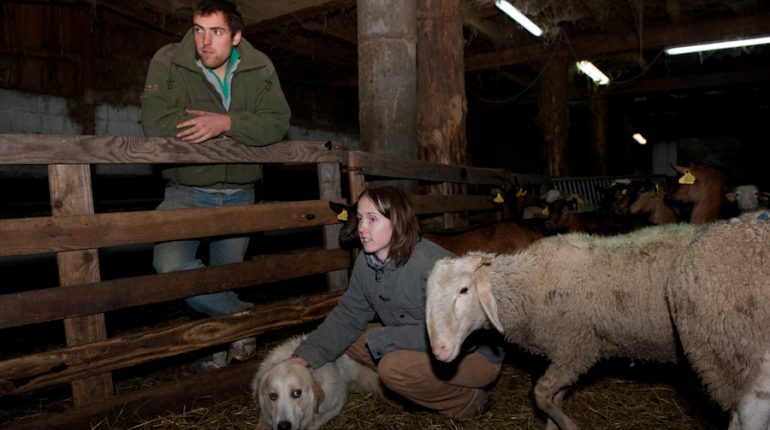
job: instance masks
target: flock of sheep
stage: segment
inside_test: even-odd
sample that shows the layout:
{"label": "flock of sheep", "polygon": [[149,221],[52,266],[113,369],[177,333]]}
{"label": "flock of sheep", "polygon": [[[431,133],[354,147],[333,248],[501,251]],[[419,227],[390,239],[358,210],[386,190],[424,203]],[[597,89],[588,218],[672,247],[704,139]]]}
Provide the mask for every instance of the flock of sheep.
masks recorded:
{"label": "flock of sheep", "polygon": [[465,338],[474,330],[491,326],[504,334],[507,341],[548,358],[551,364],[537,382],[534,391],[537,406],[549,416],[546,429],[570,430],[579,428],[561,409],[567,388],[602,358],[616,357],[665,362],[687,361],[699,375],[712,399],[731,414],[730,430],[770,429],[770,213],[758,210],[729,220],[703,224],[680,223],[648,227],[628,234],[603,237],[574,233],[546,237],[517,252],[506,254],[475,252],[437,262],[428,279],[426,312],[428,331],[435,358],[449,362],[456,357]]}
{"label": "flock of sheep", "polygon": [[[770,429],[770,212],[757,209],[759,191],[753,186],[737,188],[732,192],[742,215],[721,220],[726,187],[720,173],[711,167],[677,167],[682,185],[666,195],[657,188],[639,193],[619,192],[625,212],[651,214],[646,227],[636,226],[627,233],[608,235],[569,232],[552,235],[537,233],[514,222],[504,222],[458,235],[423,235],[461,257],[437,261],[427,281],[426,323],[434,356],[445,363],[456,358],[466,337],[479,328],[494,328],[503,334],[508,342],[549,359],[549,367],[533,388],[536,405],[548,415],[546,430],[572,430],[580,428],[561,408],[568,388],[600,360],[613,357],[655,362],[688,363],[699,376],[711,398],[730,415],[730,430]],[[357,246],[357,225],[354,205],[340,233],[341,246],[348,249]],[[682,222],[664,202],[664,196],[692,205],[690,213]]]}

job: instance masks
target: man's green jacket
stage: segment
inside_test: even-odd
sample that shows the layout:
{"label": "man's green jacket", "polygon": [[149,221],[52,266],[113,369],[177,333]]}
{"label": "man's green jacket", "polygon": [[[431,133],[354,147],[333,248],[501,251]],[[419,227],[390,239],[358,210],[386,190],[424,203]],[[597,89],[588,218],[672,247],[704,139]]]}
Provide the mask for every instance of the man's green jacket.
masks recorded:
{"label": "man's green jacket", "polygon": [[[232,122],[231,130],[225,135],[240,143],[252,146],[262,146],[280,141],[285,135],[289,127],[290,111],[273,64],[265,54],[259,51],[243,38],[237,47],[240,60],[234,72],[230,86],[231,101],[229,111],[225,109],[221,96],[205,76],[202,69],[196,64],[196,51],[193,34],[190,30],[180,43],[169,44],[159,49],[150,62],[144,91],[141,101],[142,111],[141,116],[144,133],[148,136],[173,137],[178,132],[176,124],[192,117],[184,111],[190,109],[230,114]],[[243,188],[250,187],[263,176],[261,166],[254,164],[218,164],[204,165],[175,166],[163,170],[162,176],[172,183],[207,188]]]}

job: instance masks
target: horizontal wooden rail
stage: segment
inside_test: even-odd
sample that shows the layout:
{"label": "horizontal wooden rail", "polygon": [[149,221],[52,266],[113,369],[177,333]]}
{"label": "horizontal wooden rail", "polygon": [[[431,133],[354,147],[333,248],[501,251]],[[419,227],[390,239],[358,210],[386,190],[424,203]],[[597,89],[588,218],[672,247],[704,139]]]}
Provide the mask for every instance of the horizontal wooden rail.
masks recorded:
{"label": "horizontal wooden rail", "polygon": [[249,310],[220,317],[209,318],[159,329],[116,337],[106,340],[33,354],[0,362],[0,396],[15,395],[100,374],[199,349],[263,333],[322,319],[333,309],[344,291],[311,295],[267,305],[257,306]]}
{"label": "horizontal wooden rail", "polygon": [[374,154],[358,151],[349,151],[347,157],[348,169],[363,175],[393,178],[455,183],[464,184],[493,185],[503,185],[507,183],[543,183],[546,177],[541,175],[518,174],[502,169],[448,165],[425,161],[410,159],[393,155],[379,154]]}
{"label": "horizontal wooden rail", "polygon": [[313,275],[348,268],[350,263],[350,252],[337,249],[310,251],[289,254],[261,255],[247,262],[170,273],[123,278],[92,283],[34,290],[25,292],[0,295],[0,329],[93,314],[188,297],[199,294],[216,292]]}
{"label": "horizontal wooden rail", "polygon": [[32,134],[0,134],[0,164],[153,164],[178,163],[340,163],[343,146],[339,142],[323,141],[282,141],[270,145],[255,147],[240,144],[229,138],[210,140],[200,144],[192,144],[173,138],[144,137],[136,136],[99,136]]}
{"label": "horizontal wooden rail", "polygon": [[326,200],[310,200],[207,208],[185,209],[161,211],[147,211],[26,218],[0,220],[0,256],[28,255],[52,252],[79,250],[121,245],[144,243],[252,232],[331,225],[339,222]]}

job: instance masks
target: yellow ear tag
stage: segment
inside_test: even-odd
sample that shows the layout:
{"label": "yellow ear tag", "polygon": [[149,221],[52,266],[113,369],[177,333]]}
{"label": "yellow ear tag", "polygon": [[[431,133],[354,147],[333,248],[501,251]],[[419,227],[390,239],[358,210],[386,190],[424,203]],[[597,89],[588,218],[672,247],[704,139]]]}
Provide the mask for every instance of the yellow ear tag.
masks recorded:
{"label": "yellow ear tag", "polygon": [[726,199],[731,202],[735,202],[736,201],[736,197],[734,193],[731,192],[726,194]]}
{"label": "yellow ear tag", "polygon": [[347,209],[343,209],[337,216],[337,219],[340,221],[346,222],[348,219],[348,214]]}
{"label": "yellow ear tag", "polygon": [[504,200],[501,194],[501,193],[498,192],[496,196],[493,201],[499,204],[504,202]]}
{"label": "yellow ear tag", "polygon": [[686,169],[683,176],[679,178],[678,182],[681,184],[686,184],[690,185],[694,184],[696,180],[695,176],[691,173],[689,169]]}
{"label": "yellow ear tag", "polygon": [[656,183],[655,186],[654,193],[653,191],[654,196],[658,196],[662,193],[661,192],[660,184]]}
{"label": "yellow ear tag", "polygon": [[628,190],[624,188],[621,193],[624,196],[628,194]]}
{"label": "yellow ear tag", "polygon": [[548,217],[549,216],[549,212],[548,207],[545,207],[542,212],[542,213],[544,217]]}
{"label": "yellow ear tag", "polygon": [[520,188],[517,192],[516,197],[523,197],[527,195],[527,190],[524,188]]}

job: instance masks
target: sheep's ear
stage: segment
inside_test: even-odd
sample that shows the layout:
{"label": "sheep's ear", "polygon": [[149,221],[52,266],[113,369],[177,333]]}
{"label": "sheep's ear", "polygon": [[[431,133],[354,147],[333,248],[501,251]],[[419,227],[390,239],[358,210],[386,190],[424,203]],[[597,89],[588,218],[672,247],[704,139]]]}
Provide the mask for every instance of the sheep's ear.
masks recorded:
{"label": "sheep's ear", "polygon": [[499,318],[497,304],[492,289],[491,283],[488,276],[484,270],[476,270],[474,273],[474,279],[480,303],[485,313],[492,324],[499,332],[503,333],[504,331]]}

